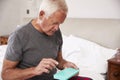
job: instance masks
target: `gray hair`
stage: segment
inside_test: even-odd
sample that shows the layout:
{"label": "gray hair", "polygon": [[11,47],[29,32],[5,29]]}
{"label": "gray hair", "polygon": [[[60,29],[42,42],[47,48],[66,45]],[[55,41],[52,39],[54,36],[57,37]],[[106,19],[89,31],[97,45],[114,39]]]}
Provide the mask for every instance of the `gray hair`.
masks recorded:
{"label": "gray hair", "polygon": [[53,13],[58,10],[63,10],[67,15],[68,9],[68,8],[66,4],[65,0],[43,0],[40,6],[39,11],[40,14],[40,11],[44,11],[47,16],[51,15]]}

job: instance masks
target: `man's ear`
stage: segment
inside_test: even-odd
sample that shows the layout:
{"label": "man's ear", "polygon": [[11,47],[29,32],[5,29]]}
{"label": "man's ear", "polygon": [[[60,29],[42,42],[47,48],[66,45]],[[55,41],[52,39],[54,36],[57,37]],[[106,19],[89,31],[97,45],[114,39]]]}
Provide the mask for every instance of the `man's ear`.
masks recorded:
{"label": "man's ear", "polygon": [[42,10],[41,12],[40,10],[39,17],[41,20],[42,18],[45,14],[46,13]]}

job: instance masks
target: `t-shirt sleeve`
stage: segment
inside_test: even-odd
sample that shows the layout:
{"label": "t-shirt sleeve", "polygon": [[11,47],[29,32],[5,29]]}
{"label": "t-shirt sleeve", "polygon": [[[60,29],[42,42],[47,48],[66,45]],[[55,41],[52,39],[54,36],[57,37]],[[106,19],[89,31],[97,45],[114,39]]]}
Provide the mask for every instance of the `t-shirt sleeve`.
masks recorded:
{"label": "t-shirt sleeve", "polygon": [[17,33],[18,32],[15,32],[11,34],[8,40],[8,45],[5,56],[5,59],[13,61],[20,61],[22,57],[22,45],[19,37]]}

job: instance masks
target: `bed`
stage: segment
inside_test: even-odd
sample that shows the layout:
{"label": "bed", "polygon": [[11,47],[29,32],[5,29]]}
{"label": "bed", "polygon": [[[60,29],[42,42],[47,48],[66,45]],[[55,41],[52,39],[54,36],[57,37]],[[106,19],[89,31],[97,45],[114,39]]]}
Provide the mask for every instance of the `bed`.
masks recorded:
{"label": "bed", "polygon": [[[107,76],[102,74],[105,74],[107,71],[107,60],[112,57],[113,57],[116,52],[117,51],[112,49],[106,48],[95,43],[90,41],[73,35],[68,35],[70,36],[63,35],[63,58],[69,61],[73,62],[77,65],[80,70],[80,74],[79,74],[80,76],[89,77],[93,79],[94,80],[105,80],[105,76]],[[0,48],[0,72],[1,70],[4,56],[7,46],[7,45],[1,45]]]}
{"label": "bed", "polygon": [[[112,20],[114,21],[108,20],[93,20],[85,19],[87,20],[81,19],[67,19],[65,23],[63,24],[61,28],[63,39],[63,49],[62,47],[63,53],[63,58],[69,61],[73,62],[79,67],[80,71],[79,76],[83,76],[92,78],[94,80],[105,80],[106,78],[107,69],[108,65],[107,64],[107,60],[113,57],[115,57],[114,56],[116,52],[116,48],[120,47],[120,45],[118,44],[117,44],[120,39],[120,31],[119,33],[120,27],[114,27],[110,25],[109,26],[108,28],[107,23],[108,25],[111,21],[113,25],[119,24],[118,23],[118,21]],[[7,45],[0,45],[0,69],[1,71],[3,57],[7,47]],[[99,24],[103,23],[106,22],[106,27],[102,26],[96,27],[95,26]],[[92,23],[93,25],[93,21],[96,25],[92,26],[86,26],[82,24],[88,24],[88,25]],[[74,27],[69,27],[71,26],[73,26]],[[69,26],[68,25],[69,23]],[[83,26],[80,26],[81,25]]]}

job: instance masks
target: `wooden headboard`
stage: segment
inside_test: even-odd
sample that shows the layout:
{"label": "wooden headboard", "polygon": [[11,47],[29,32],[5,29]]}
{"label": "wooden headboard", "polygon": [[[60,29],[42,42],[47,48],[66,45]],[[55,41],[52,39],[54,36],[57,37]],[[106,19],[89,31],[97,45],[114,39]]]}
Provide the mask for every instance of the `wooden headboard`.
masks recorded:
{"label": "wooden headboard", "polygon": [[8,35],[3,35],[5,36],[0,36],[0,45],[4,45],[7,44],[8,40],[9,35],[8,37]]}
{"label": "wooden headboard", "polygon": [[61,28],[62,33],[66,35],[72,35],[70,34],[81,37],[86,39],[97,43],[105,47],[111,48],[113,49],[120,48],[120,19],[89,19],[73,18],[68,18],[68,20],[67,18],[63,24],[62,24],[60,28]]}

